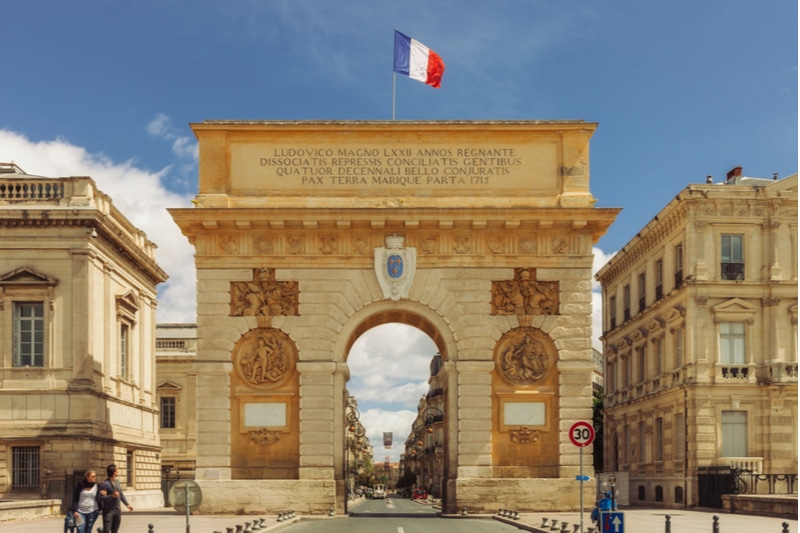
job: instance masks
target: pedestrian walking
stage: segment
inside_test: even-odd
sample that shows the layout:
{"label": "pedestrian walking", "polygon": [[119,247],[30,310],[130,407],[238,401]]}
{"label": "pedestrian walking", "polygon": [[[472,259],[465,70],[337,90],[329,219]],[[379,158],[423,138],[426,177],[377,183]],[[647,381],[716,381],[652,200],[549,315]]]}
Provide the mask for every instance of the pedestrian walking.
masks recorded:
{"label": "pedestrian walking", "polygon": [[102,510],[103,528],[103,533],[118,533],[121,522],[121,505],[123,504],[127,507],[129,511],[133,511],[133,507],[129,503],[125,497],[118,480],[118,470],[116,464],[109,464],[106,470],[108,477],[98,488],[98,501]]}
{"label": "pedestrian walking", "polygon": [[96,472],[92,470],[85,471],[84,478],[75,486],[72,503],[69,511],[72,515],[77,529],[77,533],[92,533],[92,529],[99,513],[98,494],[98,485],[96,481]]}

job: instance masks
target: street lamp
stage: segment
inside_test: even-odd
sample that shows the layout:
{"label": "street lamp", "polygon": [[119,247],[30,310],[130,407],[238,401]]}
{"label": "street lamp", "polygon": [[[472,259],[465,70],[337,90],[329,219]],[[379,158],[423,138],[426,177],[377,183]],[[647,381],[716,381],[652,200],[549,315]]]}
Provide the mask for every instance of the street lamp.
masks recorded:
{"label": "street lamp", "polygon": [[[428,462],[427,458],[430,454],[430,465],[429,470],[431,477],[431,482],[430,484],[432,495],[437,498],[441,496],[440,484],[437,478],[436,457],[436,446],[439,442],[434,440],[434,446],[431,447],[425,446],[425,457],[424,462]],[[442,422],[444,417],[442,411],[438,408],[429,406],[424,409],[420,415],[421,420],[424,422],[424,431],[426,435],[432,435],[434,432],[434,424]],[[423,485],[424,483],[424,467],[423,465]]]}

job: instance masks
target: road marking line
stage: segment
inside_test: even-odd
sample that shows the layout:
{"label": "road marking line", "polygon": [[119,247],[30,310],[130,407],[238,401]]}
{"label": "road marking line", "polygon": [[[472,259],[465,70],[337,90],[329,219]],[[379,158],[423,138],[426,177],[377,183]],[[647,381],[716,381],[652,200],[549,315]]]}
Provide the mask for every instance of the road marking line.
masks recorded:
{"label": "road marking line", "polygon": [[397,528],[398,532],[399,533],[404,533],[404,531],[403,527],[399,527]]}

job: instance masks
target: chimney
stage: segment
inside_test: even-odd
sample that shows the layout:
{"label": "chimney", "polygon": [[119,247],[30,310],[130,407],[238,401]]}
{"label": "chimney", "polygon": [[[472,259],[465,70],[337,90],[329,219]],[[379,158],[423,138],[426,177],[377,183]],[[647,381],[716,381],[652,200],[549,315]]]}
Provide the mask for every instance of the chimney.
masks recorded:
{"label": "chimney", "polygon": [[737,182],[737,178],[740,178],[742,175],[742,167],[740,166],[736,166],[738,167],[735,167],[727,173],[727,180],[728,182],[732,181]]}
{"label": "chimney", "polygon": [[706,178],[706,184],[713,184],[713,176],[711,175],[707,175]]}

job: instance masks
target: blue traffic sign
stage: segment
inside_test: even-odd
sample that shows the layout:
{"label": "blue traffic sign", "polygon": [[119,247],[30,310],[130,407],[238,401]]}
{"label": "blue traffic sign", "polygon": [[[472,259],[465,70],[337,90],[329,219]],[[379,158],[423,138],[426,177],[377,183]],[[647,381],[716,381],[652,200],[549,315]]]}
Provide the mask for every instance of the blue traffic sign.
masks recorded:
{"label": "blue traffic sign", "polygon": [[602,533],[624,533],[624,512],[603,512],[600,517],[601,529]]}
{"label": "blue traffic sign", "polygon": [[589,481],[590,479],[590,477],[586,475],[577,475],[575,479],[579,481]]}

